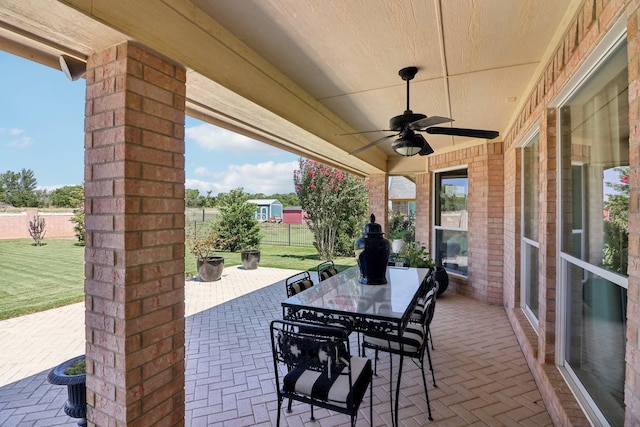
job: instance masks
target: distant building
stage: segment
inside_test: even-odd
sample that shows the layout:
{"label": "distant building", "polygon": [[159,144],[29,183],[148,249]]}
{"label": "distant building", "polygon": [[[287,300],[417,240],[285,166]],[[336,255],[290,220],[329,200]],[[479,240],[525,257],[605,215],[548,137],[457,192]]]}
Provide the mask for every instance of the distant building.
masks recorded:
{"label": "distant building", "polygon": [[283,223],[294,224],[301,224],[305,222],[304,219],[305,213],[301,206],[292,206],[284,208]]}
{"label": "distant building", "polygon": [[416,200],[416,188],[415,183],[402,176],[394,176],[388,178],[389,184],[389,188],[388,195],[390,207],[390,211],[405,214],[411,218],[415,218]]}
{"label": "distant building", "polygon": [[269,221],[274,222],[281,222],[283,217],[283,209],[282,204],[279,200],[275,199],[251,199],[246,202],[249,203],[257,204],[257,208],[253,218],[261,222],[265,222]]}

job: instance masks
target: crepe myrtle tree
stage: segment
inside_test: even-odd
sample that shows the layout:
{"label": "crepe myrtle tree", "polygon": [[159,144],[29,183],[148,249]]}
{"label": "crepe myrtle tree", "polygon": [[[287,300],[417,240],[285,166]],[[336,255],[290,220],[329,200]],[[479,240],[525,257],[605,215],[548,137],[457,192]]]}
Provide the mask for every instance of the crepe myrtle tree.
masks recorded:
{"label": "crepe myrtle tree", "polygon": [[321,260],[330,260],[336,255],[353,255],[353,242],[360,233],[368,212],[368,191],[364,180],[342,171],[312,160],[299,159],[299,169],[294,171],[294,185],[301,207],[306,214],[305,218],[310,229],[314,235],[315,245]]}

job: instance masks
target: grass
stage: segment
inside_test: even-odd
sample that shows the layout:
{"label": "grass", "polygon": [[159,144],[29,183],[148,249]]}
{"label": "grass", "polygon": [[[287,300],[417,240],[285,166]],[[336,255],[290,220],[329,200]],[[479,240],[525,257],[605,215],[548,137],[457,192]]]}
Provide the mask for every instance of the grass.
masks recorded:
{"label": "grass", "polygon": [[29,313],[48,309],[65,305],[83,300],[84,294],[83,282],[84,278],[84,247],[76,245],[76,239],[45,239],[43,246],[34,246],[32,239],[12,239],[10,240],[0,240],[0,303],[0,319],[5,319]]}
{"label": "grass", "polygon": [[[34,246],[31,239],[0,240],[0,320],[62,306],[84,300],[84,247],[77,244],[75,239],[45,239],[43,247]],[[260,266],[286,269],[313,270],[319,263],[317,252],[314,247],[300,247],[260,245],[261,255]],[[218,252],[225,260],[225,267],[241,265],[241,253]],[[196,274],[196,264],[194,256],[188,253],[185,257],[185,275],[191,276]],[[341,271],[356,264],[355,257],[335,258],[336,267]]]}

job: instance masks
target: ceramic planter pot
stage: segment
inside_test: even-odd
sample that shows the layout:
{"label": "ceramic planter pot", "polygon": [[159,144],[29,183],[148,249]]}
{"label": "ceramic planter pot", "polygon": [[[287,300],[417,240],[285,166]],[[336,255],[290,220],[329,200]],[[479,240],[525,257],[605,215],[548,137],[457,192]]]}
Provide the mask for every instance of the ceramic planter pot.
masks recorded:
{"label": "ceramic planter pot", "polygon": [[51,384],[58,385],[67,385],[68,399],[63,408],[65,413],[71,417],[81,419],[76,423],[80,426],[86,426],[86,373],[78,374],[66,374],[65,371],[77,362],[85,358],[85,356],[81,355],[68,360],[53,368],[49,373],[47,379]]}
{"label": "ceramic planter pot", "polygon": [[391,248],[391,252],[395,254],[399,254],[406,246],[406,242],[402,239],[393,239],[392,242]]}
{"label": "ceramic planter pot", "polygon": [[260,250],[243,250],[241,253],[241,258],[244,269],[248,270],[257,269],[260,258]]}
{"label": "ceramic planter pot", "polygon": [[444,267],[438,266],[436,268],[435,277],[438,282],[438,290],[436,296],[439,296],[446,291],[449,283],[449,277],[447,272]]}
{"label": "ceramic planter pot", "polygon": [[211,256],[203,259],[197,259],[197,267],[198,275],[202,281],[209,282],[216,281],[220,279],[224,268],[224,258],[220,256]]}

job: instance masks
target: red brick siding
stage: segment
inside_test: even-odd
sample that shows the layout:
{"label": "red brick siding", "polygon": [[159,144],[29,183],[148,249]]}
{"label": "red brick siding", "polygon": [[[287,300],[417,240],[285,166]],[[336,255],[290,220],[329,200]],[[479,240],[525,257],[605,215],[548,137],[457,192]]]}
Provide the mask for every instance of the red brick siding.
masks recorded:
{"label": "red brick siding", "polygon": [[170,425],[184,424],[184,144],[185,70],[134,44],[125,43],[95,54],[88,60],[85,132],[86,262],[86,320],[88,371],[87,384],[88,418],[94,425],[151,425],[161,419],[171,420]]}
{"label": "red brick siding", "polygon": [[430,245],[431,233],[430,233],[432,221],[431,203],[431,190],[432,178],[430,173],[421,173],[416,175],[415,180],[416,188],[416,207],[415,230],[415,241],[420,242],[428,248]]}
{"label": "red brick siding", "polygon": [[374,214],[376,219],[376,223],[380,224],[385,235],[388,236],[387,224],[388,220],[388,184],[387,175],[375,175],[368,177],[369,209],[370,213]]}
{"label": "red brick siding", "polygon": [[[638,2],[586,0],[559,45],[544,74],[526,101],[522,110],[504,139],[505,164],[504,295],[508,315],[555,425],[590,425],[576,400],[555,366],[555,333],[557,325],[556,292],[558,270],[556,264],[557,208],[557,181],[559,162],[557,158],[556,121],[556,110],[547,107],[592,50],[600,39],[625,10],[628,17],[628,36],[631,126],[637,125],[637,96],[632,88],[637,82],[638,45],[636,31]],[[539,263],[539,331],[535,333],[519,308],[520,220],[520,167],[519,160],[520,150],[515,146],[534,125],[540,130],[540,229],[538,238],[540,244]],[[638,310],[638,272],[632,272],[631,264],[637,265],[638,253],[637,236],[630,236],[629,255],[630,266],[628,322],[633,340],[629,339],[627,346],[627,357],[638,352],[637,338]],[[626,425],[634,425],[640,417],[639,389],[635,386],[640,368],[636,364],[628,366],[626,381]],[[631,170],[638,167],[637,151],[638,133],[631,131]],[[638,207],[632,196],[630,222],[634,222],[633,213]],[[637,189],[639,183],[631,178],[631,186]]]}
{"label": "red brick siding", "polygon": [[[451,282],[455,284],[457,292],[491,304],[503,304],[502,288],[503,280],[503,245],[504,187],[502,142],[467,148],[453,152],[429,156],[429,169],[434,171],[458,166],[462,168],[466,165],[468,176],[468,211],[469,215],[468,242],[468,278],[450,275]],[[430,212],[425,207],[426,200],[422,194],[418,195],[425,189],[427,177],[422,177],[419,185],[417,179],[417,217],[419,211],[421,216],[420,220],[424,221],[425,212]]]}

